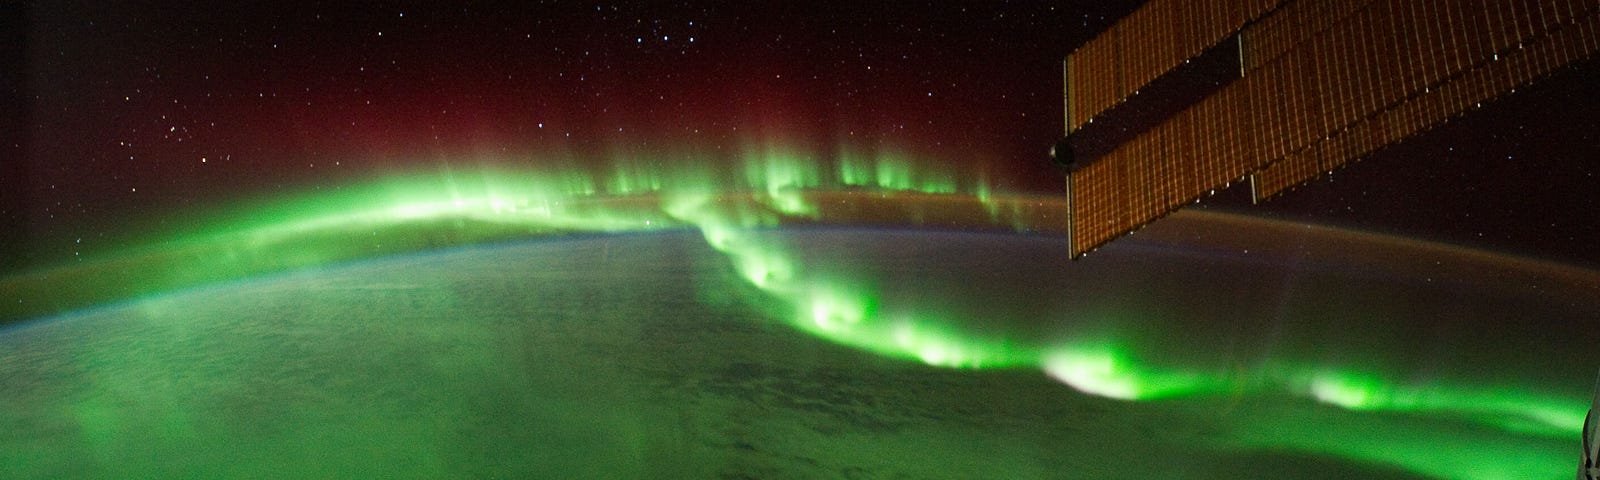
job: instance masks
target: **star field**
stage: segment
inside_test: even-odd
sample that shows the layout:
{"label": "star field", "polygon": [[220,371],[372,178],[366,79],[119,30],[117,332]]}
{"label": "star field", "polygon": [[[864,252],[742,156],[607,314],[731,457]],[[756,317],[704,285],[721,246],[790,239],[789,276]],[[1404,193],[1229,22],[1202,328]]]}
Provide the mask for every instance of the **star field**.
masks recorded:
{"label": "star field", "polygon": [[[329,188],[403,168],[571,162],[672,147],[721,153],[779,141],[826,151],[842,146],[893,146],[935,163],[976,166],[999,191],[1059,192],[1061,181],[1042,154],[1061,131],[1060,58],[1134,7],[1136,2],[942,2],[670,3],[648,2],[530,2],[515,4],[341,6],[279,2],[223,8],[52,2],[17,12],[28,28],[16,29],[26,54],[15,59],[22,121],[12,145],[21,157],[3,170],[5,238],[0,267],[11,269],[60,263],[86,252],[126,247],[130,230],[180,227],[187,212],[303,188]],[[1475,123],[1429,136],[1380,166],[1354,166],[1328,186],[1308,187],[1261,211],[1290,218],[1378,229],[1590,263],[1586,242],[1600,238],[1594,222],[1571,221],[1570,212],[1593,211],[1600,185],[1594,164],[1596,116],[1581,88],[1595,69],[1581,66],[1556,84],[1510,103],[1565,108],[1551,115],[1493,106]],[[1242,208],[1238,196],[1225,195],[1203,207]]]}
{"label": "star field", "polygon": [[[1069,9],[1046,5],[729,5],[539,2],[509,7],[502,5],[344,7],[276,3],[237,8],[181,10],[156,6],[50,4],[30,11],[30,58],[25,70],[36,87],[27,93],[32,112],[24,171],[6,183],[27,192],[7,217],[27,230],[21,242],[47,259],[65,254],[59,239],[86,237],[97,243],[112,219],[209,204],[295,185],[326,185],[403,165],[498,161],[556,150],[580,156],[621,148],[640,149],[685,144],[713,150],[778,139],[810,142],[908,145],[952,161],[991,163],[1001,183],[1046,190],[1057,180],[1011,165],[1038,148],[1016,140],[1054,135],[1058,84],[1053,65],[1069,48],[1128,6]],[[11,263],[33,264],[38,255],[12,255]]]}

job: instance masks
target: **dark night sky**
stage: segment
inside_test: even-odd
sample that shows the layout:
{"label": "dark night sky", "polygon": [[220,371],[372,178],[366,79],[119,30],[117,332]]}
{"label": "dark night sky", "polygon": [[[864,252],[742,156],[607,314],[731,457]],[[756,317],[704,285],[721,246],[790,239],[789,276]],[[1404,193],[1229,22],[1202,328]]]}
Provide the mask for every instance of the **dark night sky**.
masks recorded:
{"label": "dark night sky", "polygon": [[[702,149],[732,149],[749,142],[781,141],[826,148],[843,143],[896,145],[938,162],[968,162],[984,168],[1002,191],[1059,192],[1061,181],[1042,153],[1061,132],[1059,59],[1138,2],[508,2],[504,4],[307,4],[280,1],[194,8],[155,2],[43,2],[9,9],[8,43],[24,48],[7,54],[9,99],[5,165],[0,168],[0,271],[67,261],[76,252],[118,248],[127,225],[197,208],[309,185],[328,185],[403,168],[495,158],[525,158],[552,151],[597,157],[612,149],[691,145]],[[1600,109],[1589,87],[1599,84],[1592,61],[1457,122],[1251,211],[1290,219],[1342,224],[1599,266],[1600,194]],[[1208,208],[1247,209],[1235,191],[1208,202]]]}

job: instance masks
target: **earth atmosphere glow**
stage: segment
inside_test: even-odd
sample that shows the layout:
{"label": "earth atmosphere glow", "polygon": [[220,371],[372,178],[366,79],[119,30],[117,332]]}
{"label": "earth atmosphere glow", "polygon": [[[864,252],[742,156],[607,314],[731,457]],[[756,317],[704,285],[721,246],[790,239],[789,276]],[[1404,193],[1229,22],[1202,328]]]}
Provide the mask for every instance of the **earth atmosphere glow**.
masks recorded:
{"label": "earth atmosphere glow", "polygon": [[[978,226],[1019,231],[1030,228],[1010,197],[994,194],[979,175],[923,167],[905,156],[888,152],[845,153],[826,163],[817,155],[790,148],[747,150],[739,167],[718,169],[692,158],[618,159],[607,173],[580,169],[545,171],[463,169],[390,177],[250,207],[203,228],[99,259],[112,274],[97,293],[63,303],[68,306],[161,293],[183,287],[384,254],[495,240],[556,234],[694,229],[730,262],[732,270],[759,294],[783,306],[775,315],[796,329],[819,338],[882,355],[941,367],[971,369],[1016,368],[1037,370],[1083,393],[1127,401],[1239,395],[1292,396],[1356,412],[1401,413],[1459,419],[1509,435],[1577,439],[1586,406],[1581,399],[1559,398],[1505,388],[1410,384],[1373,372],[1324,365],[1272,363],[1242,374],[1203,366],[1157,364],[1143,359],[1127,340],[1113,335],[1071,337],[1051,344],[965,331],[960,320],[939,311],[885,312],[879,293],[857,281],[821,274],[814,263],[759,232],[784,225],[830,222],[834,210],[808,193],[845,190],[863,198],[928,194],[975,201],[986,214]],[[1442,478],[1509,478],[1550,468],[1537,452],[1485,458],[1459,454],[1436,433],[1395,440],[1367,441],[1359,431],[1297,434],[1258,432],[1258,444],[1239,447],[1288,449],[1345,457]],[[59,272],[44,271],[4,280],[11,288],[30,285]],[[129,291],[108,287],[142,279]]]}

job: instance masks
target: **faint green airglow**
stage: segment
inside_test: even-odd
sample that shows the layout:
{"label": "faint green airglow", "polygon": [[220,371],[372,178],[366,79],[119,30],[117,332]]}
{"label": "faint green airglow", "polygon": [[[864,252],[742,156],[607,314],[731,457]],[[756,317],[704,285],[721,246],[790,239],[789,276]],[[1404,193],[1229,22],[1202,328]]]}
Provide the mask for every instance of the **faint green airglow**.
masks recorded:
{"label": "faint green airglow", "polygon": [[1238,412],[1239,419],[1231,423],[1230,448],[1278,451],[1289,450],[1327,455],[1369,464],[1396,468],[1427,478],[1470,480],[1553,479],[1568,478],[1572,475],[1575,446],[1573,438],[1554,438],[1513,434],[1481,426],[1401,412],[1371,411],[1317,412],[1310,406],[1281,406]]}
{"label": "faint green airglow", "polygon": [[1320,402],[1351,410],[1421,412],[1456,416],[1511,431],[1561,438],[1570,437],[1581,430],[1586,411],[1584,405],[1562,398],[1501,389],[1481,388],[1455,388],[1434,384],[1417,387],[1407,387],[1394,384],[1377,375],[1326,370],[1313,373],[1306,390],[1310,397]]}
{"label": "faint green airglow", "polygon": [[[1129,401],[1141,401],[1245,394],[1290,395],[1360,414],[1407,414],[1465,422],[1517,436],[1577,438],[1586,407],[1581,400],[1528,393],[1509,388],[1438,384],[1408,386],[1389,376],[1321,365],[1279,365],[1228,372],[1153,362],[1118,338],[1019,339],[965,328],[980,322],[918,308],[883,309],[881,293],[849,277],[850,268],[823,271],[814,267],[827,261],[802,257],[767,229],[797,223],[860,220],[877,216],[814,200],[819,192],[854,192],[864,197],[840,197],[842,202],[895,194],[920,195],[918,203],[952,199],[980,204],[984,217],[963,225],[1033,230],[1027,202],[1003,201],[986,182],[960,182],[983,175],[931,167],[902,154],[843,150],[828,161],[790,148],[747,148],[742,161],[717,163],[698,158],[624,159],[602,169],[517,170],[485,168],[399,175],[244,209],[120,257],[112,256],[97,274],[61,277],[75,288],[36,295],[84,295],[75,301],[104,301],[158,293],[182,287],[358,258],[494,240],[569,233],[695,229],[710,247],[725,255],[734,274],[770,303],[781,304],[780,319],[797,329],[822,339],[885,356],[952,368],[1033,368],[1085,394]],[[1288,448],[1394,466],[1440,478],[1502,478],[1537,456],[1467,457],[1435,453],[1438,448],[1467,448],[1432,433],[1363,446],[1357,434],[1318,439],[1302,429],[1292,436],[1260,434],[1241,441],[1250,448]],[[896,212],[900,219],[931,214]]]}
{"label": "faint green airglow", "polygon": [[[1314,367],[1265,369],[1245,375],[1229,374],[1154,365],[1113,341],[1071,341],[1059,344],[1028,344],[983,337],[954,327],[959,324],[932,312],[892,316],[879,312],[874,292],[844,282],[806,275],[805,266],[785,247],[740,225],[751,224],[747,214],[713,208],[711,199],[704,194],[682,196],[676,207],[668,209],[676,218],[699,228],[710,245],[728,256],[746,282],[793,308],[788,323],[799,329],[825,339],[891,357],[913,359],[934,366],[964,368],[1033,367],[1084,393],[1124,400],[1146,400],[1247,391],[1304,396],[1329,405],[1362,411],[1430,413],[1474,422],[1513,433],[1572,437],[1580,430],[1584,409],[1569,399],[1542,401],[1532,396],[1506,397],[1434,384],[1428,391],[1402,391],[1378,376],[1337,375]],[[1300,445],[1310,451],[1332,453],[1446,478],[1481,478],[1463,472],[1503,472],[1505,463],[1495,459],[1461,459],[1451,455],[1449,462],[1415,452],[1430,446],[1410,444],[1410,448],[1352,449],[1337,445]],[[889,161],[867,175],[863,169],[843,168],[840,175],[848,185],[874,185],[881,188],[914,186],[913,175]],[[814,208],[792,205],[794,198],[771,193],[764,201],[784,212],[814,212]],[[1308,385],[1299,386],[1296,378],[1312,377]],[[989,194],[980,188],[969,195]]]}
{"label": "faint green airglow", "polygon": [[805,189],[814,189],[822,185],[823,174],[817,162],[791,152],[771,148],[749,153],[744,168],[745,185],[751,189],[765,194],[768,205],[785,214],[796,216],[813,216],[817,213],[812,205],[801,197]]}
{"label": "faint green airglow", "polygon": [[[839,177],[844,186],[917,191],[929,193],[959,193],[961,187],[950,172],[928,169],[910,160],[909,156],[894,152],[872,154],[846,149],[839,152]],[[988,188],[979,183],[975,188]]]}
{"label": "faint green airglow", "polygon": [[[1032,362],[1036,354],[1026,348],[978,340],[935,318],[895,318],[879,315],[874,308],[877,302],[874,292],[846,283],[804,274],[804,264],[782,244],[750,227],[776,224],[775,217],[760,215],[761,210],[737,203],[717,202],[713,195],[695,192],[674,193],[664,209],[678,220],[699,228],[708,245],[726,254],[741,277],[752,286],[784,303],[790,310],[789,323],[799,329],[829,340],[892,357],[919,360],[930,365],[969,368],[1025,365]],[[773,195],[759,200],[778,210],[786,210],[789,202],[798,197]],[[815,211],[810,208],[801,208],[796,211]]]}

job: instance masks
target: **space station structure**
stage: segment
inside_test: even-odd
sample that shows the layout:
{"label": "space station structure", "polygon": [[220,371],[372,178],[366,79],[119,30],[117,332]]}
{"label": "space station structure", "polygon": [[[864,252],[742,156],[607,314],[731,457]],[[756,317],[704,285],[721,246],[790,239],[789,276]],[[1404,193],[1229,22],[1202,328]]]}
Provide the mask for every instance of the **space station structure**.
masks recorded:
{"label": "space station structure", "polygon": [[1070,253],[1076,258],[1231,184],[1247,181],[1254,200],[1263,201],[1377,151],[1442,124],[1567,66],[1591,58],[1600,47],[1600,0],[1151,0],[1072,52],[1063,63],[1066,134],[1051,153],[1066,175]]}

